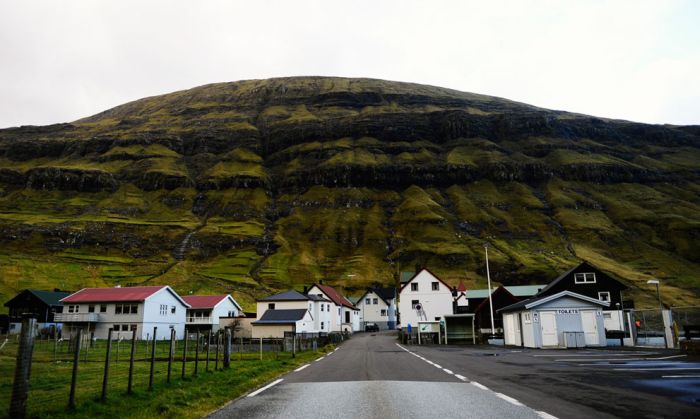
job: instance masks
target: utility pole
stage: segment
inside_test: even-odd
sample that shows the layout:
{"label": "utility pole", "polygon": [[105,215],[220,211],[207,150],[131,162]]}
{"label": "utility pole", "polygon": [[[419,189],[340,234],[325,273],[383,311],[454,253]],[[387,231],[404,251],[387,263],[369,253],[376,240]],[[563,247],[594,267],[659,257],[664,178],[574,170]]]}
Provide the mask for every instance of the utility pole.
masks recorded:
{"label": "utility pole", "polygon": [[494,317],[493,308],[492,295],[490,275],[488,256],[488,248],[489,246],[487,242],[484,246],[485,252],[486,263],[487,277],[488,286],[489,300],[490,309],[491,327],[491,337],[493,338],[495,334]]}

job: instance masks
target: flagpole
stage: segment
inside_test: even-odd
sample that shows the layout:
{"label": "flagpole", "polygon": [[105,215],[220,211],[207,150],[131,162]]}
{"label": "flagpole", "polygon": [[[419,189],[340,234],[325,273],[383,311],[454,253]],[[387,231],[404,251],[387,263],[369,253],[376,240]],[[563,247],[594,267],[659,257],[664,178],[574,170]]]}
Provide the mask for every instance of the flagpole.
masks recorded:
{"label": "flagpole", "polygon": [[493,307],[492,296],[491,285],[489,265],[488,258],[488,242],[484,246],[486,259],[487,279],[488,283],[489,303],[490,307],[491,329],[491,337],[493,338],[495,334],[494,318]]}

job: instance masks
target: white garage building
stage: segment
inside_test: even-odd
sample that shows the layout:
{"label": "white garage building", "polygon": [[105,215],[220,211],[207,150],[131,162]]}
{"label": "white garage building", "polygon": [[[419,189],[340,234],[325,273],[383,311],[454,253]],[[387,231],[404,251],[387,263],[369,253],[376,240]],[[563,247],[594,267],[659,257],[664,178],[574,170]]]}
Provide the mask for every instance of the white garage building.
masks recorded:
{"label": "white garage building", "polygon": [[606,340],[604,324],[603,308],[608,307],[609,302],[596,299],[568,291],[563,291],[553,295],[537,297],[522,301],[499,310],[503,317],[505,345],[510,345],[534,348],[606,346]]}

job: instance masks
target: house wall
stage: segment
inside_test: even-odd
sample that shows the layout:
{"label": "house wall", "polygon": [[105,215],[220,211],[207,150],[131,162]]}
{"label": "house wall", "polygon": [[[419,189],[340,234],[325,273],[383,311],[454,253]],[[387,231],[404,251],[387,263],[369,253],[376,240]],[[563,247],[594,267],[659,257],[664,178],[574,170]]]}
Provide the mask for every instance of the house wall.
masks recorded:
{"label": "house wall", "polygon": [[282,325],[252,325],[252,338],[280,338],[284,337],[284,332],[292,332],[294,329],[294,325],[290,324],[286,324]]}
{"label": "house wall", "polygon": [[[410,282],[405,285],[400,292],[399,310],[401,318],[401,324],[404,328],[410,323],[414,328],[420,321],[434,321],[441,318],[447,314],[453,314],[452,299],[452,294],[450,289],[426,270],[423,270]],[[418,300],[422,306],[425,316],[424,318],[420,318],[418,313],[412,307],[412,300]],[[411,291],[411,283],[418,283],[418,291]],[[431,283],[438,282],[438,290],[433,292]]]}
{"label": "house wall", "polygon": [[[392,329],[396,326],[396,310],[395,299],[390,300],[386,304],[375,292],[368,292],[356,305],[359,310],[360,329],[362,330],[367,323],[376,323],[381,330]],[[382,316],[381,314],[381,310],[386,310],[386,315]],[[370,299],[370,304],[366,304],[366,299]],[[377,300],[377,304],[374,304],[375,297]]]}
{"label": "house wall", "polygon": [[[342,306],[337,306],[332,300],[327,304],[331,304],[331,313],[329,319],[331,326],[328,331],[337,332],[342,330],[341,324],[342,325],[344,321],[344,316]],[[314,285],[308,290],[307,294],[315,295],[319,295],[319,294],[325,298],[330,299],[321,289]],[[359,321],[358,326],[359,328]]]}
{"label": "house wall", "polygon": [[[145,301],[145,306],[143,312],[143,329],[138,330],[142,339],[146,339],[147,335],[152,337],[153,331],[153,327],[157,327],[156,339],[170,339],[170,328],[176,330],[176,339],[183,339],[185,326],[186,312],[187,308],[169,289],[165,288],[148,297]],[[160,305],[166,305],[167,309],[164,315],[160,313]],[[171,313],[174,306],[176,313]]]}

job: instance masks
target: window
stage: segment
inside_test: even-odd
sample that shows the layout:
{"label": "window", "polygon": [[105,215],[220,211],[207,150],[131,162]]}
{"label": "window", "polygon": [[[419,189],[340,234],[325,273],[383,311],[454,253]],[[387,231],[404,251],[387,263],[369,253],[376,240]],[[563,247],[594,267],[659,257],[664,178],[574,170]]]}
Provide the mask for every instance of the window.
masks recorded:
{"label": "window", "polygon": [[382,309],[381,312],[380,316],[381,314],[381,316],[385,316],[387,315],[387,311],[386,309]]}
{"label": "window", "polygon": [[330,304],[327,304],[327,311],[330,312]]}
{"label": "window", "polygon": [[603,312],[604,319],[611,319],[612,317],[612,313],[608,312]]}
{"label": "window", "polygon": [[322,313],[324,310],[324,306],[325,305],[321,304],[321,309]]}
{"label": "window", "polygon": [[[312,303],[309,303],[309,311],[312,311]],[[228,316],[232,317],[231,315]]]}
{"label": "window", "polygon": [[376,305],[378,304],[378,298],[373,298],[373,304]]}
{"label": "window", "polygon": [[441,318],[439,317],[435,317],[434,320],[436,321],[440,321]]}
{"label": "window", "polygon": [[418,291],[418,283],[411,283],[411,291]]}
{"label": "window", "polygon": [[599,300],[607,302],[610,302],[610,292],[600,292],[598,293],[599,297]]}
{"label": "window", "polygon": [[176,306],[171,306],[171,314],[175,314],[176,312]]}
{"label": "window", "polygon": [[531,314],[529,313],[524,313],[523,316],[524,323],[531,323]]}
{"label": "window", "polygon": [[321,330],[324,330],[324,322],[321,322]]}
{"label": "window", "polygon": [[[133,304],[132,306],[131,304],[131,314],[137,314],[138,312],[138,306],[137,304]],[[165,305],[165,308],[167,312],[167,305]]]}
{"label": "window", "polygon": [[273,303],[269,303],[268,305],[268,309],[270,310],[274,310],[275,308],[275,304]]}
{"label": "window", "polygon": [[161,304],[160,307],[160,315],[162,316],[167,315],[168,310],[168,306],[166,305]]}
{"label": "window", "polygon": [[129,329],[129,325],[127,324],[122,324],[121,327],[121,331],[128,331]]}
{"label": "window", "polygon": [[371,301],[370,298],[366,298],[365,300],[365,304],[369,305],[370,303],[371,305]]}
{"label": "window", "polygon": [[596,280],[595,273],[576,273],[574,277],[575,279],[575,283],[577,284],[596,283]]}
{"label": "window", "polygon": [[412,300],[411,306],[412,304],[412,309],[416,309],[416,306],[420,304],[419,301],[420,300]]}
{"label": "window", "polygon": [[68,308],[68,313],[78,313],[79,311],[79,305],[69,305]]}
{"label": "window", "polygon": [[122,305],[120,304],[116,304],[115,307],[115,314],[122,314]]}
{"label": "window", "polygon": [[95,306],[93,305],[89,305],[88,308],[88,312],[90,313],[94,313],[95,311]]}
{"label": "window", "polygon": [[434,291],[439,291],[439,282],[433,282],[431,284],[433,292]]}
{"label": "window", "polygon": [[137,326],[136,324],[132,324],[131,323],[130,328],[132,332],[136,332],[137,330]]}
{"label": "window", "polygon": [[102,313],[106,313],[107,309],[107,305],[103,304],[101,305],[100,306],[100,312]]}

